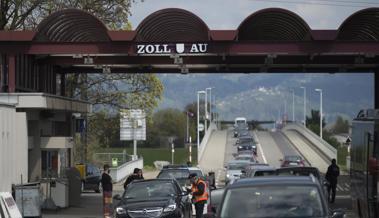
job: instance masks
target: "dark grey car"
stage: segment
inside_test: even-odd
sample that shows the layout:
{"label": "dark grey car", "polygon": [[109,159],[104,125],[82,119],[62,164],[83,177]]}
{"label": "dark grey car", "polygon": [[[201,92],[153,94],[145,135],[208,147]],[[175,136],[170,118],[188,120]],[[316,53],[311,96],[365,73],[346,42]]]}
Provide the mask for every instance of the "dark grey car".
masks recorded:
{"label": "dark grey car", "polygon": [[216,214],[208,214],[207,217],[228,218],[257,218],[280,217],[293,218],[297,217],[320,218],[343,218],[344,212],[336,212],[331,215],[329,213],[327,201],[320,184],[314,176],[298,176],[282,177],[274,176],[272,177],[262,177],[251,179],[245,179],[237,180],[232,184],[228,185],[225,190],[219,207]]}

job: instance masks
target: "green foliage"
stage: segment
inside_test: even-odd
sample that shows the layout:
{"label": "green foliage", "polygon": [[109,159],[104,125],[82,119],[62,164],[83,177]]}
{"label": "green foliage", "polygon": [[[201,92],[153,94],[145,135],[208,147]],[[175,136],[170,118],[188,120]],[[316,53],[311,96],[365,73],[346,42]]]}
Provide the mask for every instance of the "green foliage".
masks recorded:
{"label": "green foliage", "polygon": [[344,120],[341,116],[338,116],[334,125],[331,131],[335,134],[348,133],[349,131],[349,122],[348,120]]}
{"label": "green foliage", "polygon": [[120,124],[119,120],[120,120],[119,114],[111,116],[105,111],[101,111],[96,113],[89,117],[88,122],[89,128],[88,136],[90,144],[96,144],[100,147],[107,148],[119,142],[119,128]]}
{"label": "green foliage", "polygon": [[186,136],[186,113],[177,109],[163,109],[153,114],[151,122],[148,123],[147,132],[147,140],[144,146],[151,147],[156,147],[169,146],[169,137],[174,137],[175,146],[182,147],[183,148]]}
{"label": "green foliage", "polygon": [[[332,137],[329,132],[325,131],[323,133],[323,139],[335,148],[336,148],[336,149],[340,147],[342,145],[333,137]],[[329,134],[327,134],[325,133],[329,133]]]}
{"label": "green foliage", "polygon": [[111,29],[124,29],[128,28],[127,21],[130,14],[130,7],[133,0],[27,0],[0,0],[1,4],[0,17],[0,30],[9,29],[33,29],[40,23],[43,18],[56,11],[68,8],[74,8],[83,10],[97,17],[101,20]]}
{"label": "green foliage", "polygon": [[338,146],[337,153],[337,161],[339,165],[347,166],[346,165],[346,158],[349,154],[348,155],[348,150],[346,146],[340,146],[339,148]]}
{"label": "green foliage", "polygon": [[93,74],[89,75],[83,74],[73,74],[68,76],[66,80],[67,84],[67,90],[66,92],[69,97],[84,100],[91,102],[94,106],[95,111],[100,108],[101,109],[105,108],[114,112],[118,112],[119,109],[128,108],[133,108],[144,109],[148,115],[157,105],[163,93],[163,86],[159,78],[154,74]]}
{"label": "green foliage", "polygon": [[[314,132],[315,134],[320,135],[320,112],[317,110],[311,110],[311,115],[309,118],[307,115],[306,120],[307,128]],[[325,120],[323,117],[322,124],[324,128],[325,125]]]}

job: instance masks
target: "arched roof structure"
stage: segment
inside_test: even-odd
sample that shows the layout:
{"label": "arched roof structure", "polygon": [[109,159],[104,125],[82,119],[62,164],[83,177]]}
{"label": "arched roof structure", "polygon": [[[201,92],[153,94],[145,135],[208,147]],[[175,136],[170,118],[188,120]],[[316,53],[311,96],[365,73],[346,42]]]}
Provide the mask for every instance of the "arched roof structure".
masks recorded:
{"label": "arched roof structure", "polygon": [[355,13],[346,19],[342,24],[339,29],[337,38],[338,40],[355,41],[379,41],[379,8],[370,8],[368,9],[364,9]]}
{"label": "arched roof structure", "polygon": [[311,30],[307,23],[299,16],[294,13],[284,9],[274,8],[259,10],[248,17],[242,22],[238,28],[238,40],[255,40],[278,41],[302,41],[311,39]]}
{"label": "arched roof structure", "polygon": [[38,25],[34,39],[35,41],[54,42],[94,42],[109,41],[108,31],[106,27],[99,19],[92,15],[88,13],[81,10],[75,9],[66,9],[54,13],[50,15],[46,18]]}
{"label": "arched roof structure", "polygon": [[144,19],[136,29],[136,36],[135,41],[142,42],[184,42],[205,41],[209,41],[209,29],[207,25],[199,17],[192,13],[186,10],[175,8],[169,8],[155,12]]}

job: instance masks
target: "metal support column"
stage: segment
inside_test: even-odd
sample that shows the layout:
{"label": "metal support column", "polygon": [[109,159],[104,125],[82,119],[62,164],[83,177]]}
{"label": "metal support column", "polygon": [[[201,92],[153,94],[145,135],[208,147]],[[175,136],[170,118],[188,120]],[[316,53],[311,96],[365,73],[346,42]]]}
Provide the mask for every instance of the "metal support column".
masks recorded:
{"label": "metal support column", "polygon": [[378,95],[379,91],[379,68],[376,72],[375,70],[374,77],[374,92],[375,90],[374,94],[375,98],[374,96],[374,101],[375,109],[379,109],[379,93]]}
{"label": "metal support column", "polygon": [[17,91],[16,90],[16,70],[15,55],[9,55],[8,58],[8,91],[9,93]]}

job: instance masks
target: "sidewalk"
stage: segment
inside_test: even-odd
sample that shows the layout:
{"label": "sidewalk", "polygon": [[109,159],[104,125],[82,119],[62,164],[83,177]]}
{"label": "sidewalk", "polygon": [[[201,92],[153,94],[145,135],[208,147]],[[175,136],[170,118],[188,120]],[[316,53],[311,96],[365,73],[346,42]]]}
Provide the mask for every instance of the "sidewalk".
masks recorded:
{"label": "sidewalk", "polygon": [[[42,216],[44,218],[103,218],[102,212],[103,208],[102,201],[102,193],[96,193],[89,191],[81,194],[81,203],[79,207],[73,207],[62,209],[55,211],[43,211]],[[113,184],[113,196],[117,194],[122,194],[124,190],[123,185],[124,181]],[[147,171],[143,173],[145,179],[153,179],[158,175],[159,171]]]}

